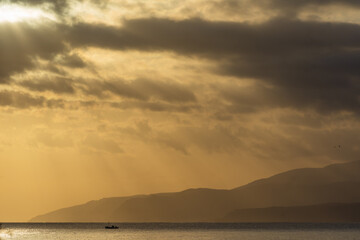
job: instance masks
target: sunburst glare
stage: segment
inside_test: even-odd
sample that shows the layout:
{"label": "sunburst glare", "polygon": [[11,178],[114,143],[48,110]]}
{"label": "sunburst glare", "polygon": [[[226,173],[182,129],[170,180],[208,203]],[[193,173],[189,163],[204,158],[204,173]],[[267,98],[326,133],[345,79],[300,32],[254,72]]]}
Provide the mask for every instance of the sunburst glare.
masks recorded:
{"label": "sunburst glare", "polygon": [[32,19],[37,19],[41,18],[54,19],[54,17],[46,13],[40,9],[38,8],[30,8],[12,4],[11,5],[5,4],[7,5],[0,5],[0,22],[17,22]]}

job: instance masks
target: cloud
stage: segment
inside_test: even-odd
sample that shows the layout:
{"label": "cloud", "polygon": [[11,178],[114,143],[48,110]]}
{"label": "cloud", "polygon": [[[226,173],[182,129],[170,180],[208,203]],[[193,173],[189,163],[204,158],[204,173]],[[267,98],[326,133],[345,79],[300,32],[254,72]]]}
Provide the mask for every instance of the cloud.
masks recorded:
{"label": "cloud", "polygon": [[99,5],[100,6],[104,6],[107,4],[108,0],[9,0],[0,0],[0,3],[23,4],[21,5],[30,6],[38,6],[36,7],[42,6],[46,8],[47,9],[49,9],[55,13],[62,15],[64,15],[71,6],[71,4],[75,3],[76,2],[88,2]]}
{"label": "cloud", "polygon": [[[46,4],[50,5],[52,10],[59,13],[64,11],[64,10],[68,8],[69,4],[70,1],[68,0],[11,0],[11,3],[20,4],[31,6],[36,6]],[[7,2],[9,1],[3,0],[1,2]]]}
{"label": "cloud", "polygon": [[73,68],[85,68],[87,65],[87,63],[78,55],[74,53],[74,54],[65,53],[65,54],[59,56],[55,58],[54,63],[58,64],[62,66]]}
{"label": "cloud", "polygon": [[[285,9],[298,9],[309,6],[317,6],[336,5],[342,5],[354,7],[360,7],[360,5],[359,1],[353,0],[255,0],[255,3],[259,5],[276,8]],[[226,0],[224,1],[232,2],[236,2],[236,0]]]}
{"label": "cloud", "polygon": [[199,19],[191,19],[180,21],[165,19],[148,18],[124,21],[121,28],[103,25],[93,25],[82,23],[75,25],[69,30],[68,39],[73,45],[78,47],[91,46],[122,50],[133,49],[147,51],[171,51],[186,55],[199,55],[216,58],[223,56],[260,54],[264,55],[297,52],[317,50],[336,49],[340,47],[354,47],[359,46],[360,33],[358,24],[307,22],[285,19],[275,19],[265,23],[252,25],[245,23],[223,22],[212,22]]}
{"label": "cloud", "polygon": [[124,21],[122,28],[100,25],[79,24],[74,26],[69,33],[69,41],[76,47],[91,46],[121,50],[162,51],[171,51],[184,55],[196,56],[213,60],[219,63],[219,74],[232,75],[241,78],[255,78],[265,86],[269,86],[270,95],[279,95],[281,100],[287,102],[290,107],[313,108],[326,111],[355,111],[359,109],[360,75],[359,65],[360,53],[357,49],[360,45],[360,26],[355,24],[341,23],[329,23],[309,21],[292,20],[285,18],[279,18],[260,24],[255,24],[224,22],[211,22],[198,19],[191,19],[180,21],[150,18]]}
{"label": "cloud", "polygon": [[120,79],[109,81],[104,81],[102,82],[98,81],[94,82],[84,81],[83,82],[82,90],[88,94],[97,96],[101,98],[106,96],[107,93],[111,93],[115,95],[120,97],[140,100],[146,101],[152,99],[156,99],[161,100],[167,102],[184,102],[182,103],[191,102],[196,102],[196,96],[187,86],[173,82],[169,81],[155,80],[147,79],[141,78],[143,79],[137,79],[132,81],[128,81]]}
{"label": "cloud", "polygon": [[24,70],[33,68],[36,66],[35,62],[36,58],[45,59],[52,59],[57,54],[66,50],[66,48],[63,42],[64,38],[57,24],[52,24],[32,25],[24,22],[18,23],[12,23],[2,22],[0,25],[0,43],[1,47],[0,70],[0,83],[5,83],[10,81],[10,76],[14,74],[23,72]]}
{"label": "cloud", "polygon": [[110,103],[110,106],[116,108],[127,110],[128,109],[137,109],[142,111],[147,110],[147,111],[160,112],[181,112],[186,113],[191,112],[195,110],[199,110],[200,107],[196,104],[172,104],[161,102],[137,101],[122,101],[120,102],[116,102]]}
{"label": "cloud", "polygon": [[[360,7],[359,1],[353,0],[215,0],[209,2],[209,5],[213,7],[218,11],[227,13],[233,15],[238,15],[240,10],[243,15],[250,11],[254,8],[258,10],[257,14],[259,18],[259,11],[262,11],[262,14],[266,14],[278,16],[286,16],[292,18],[296,18],[300,12],[304,11],[310,8],[322,8],[332,6],[358,8]],[[272,11],[272,14],[268,13]]]}
{"label": "cloud", "polygon": [[[155,18],[125,20],[120,28],[101,24],[78,23],[71,25],[44,24],[36,27],[25,23],[18,24],[0,23],[1,43],[5,49],[0,60],[0,81],[7,82],[13,74],[36,67],[33,58],[52,60],[57,55],[63,56],[54,61],[69,67],[86,68],[86,64],[78,55],[69,53],[66,43],[72,48],[96,47],[115,50],[168,51],[187,56],[194,56],[212,61],[218,64],[216,71],[219,75],[230,75],[239,78],[251,78],[256,80],[263,96],[259,96],[263,101],[247,98],[250,106],[252,101],[256,104],[263,102],[264,106],[317,109],[324,112],[343,111],[356,112],[360,105],[359,95],[360,89],[360,53],[358,49],[360,45],[360,26],[355,24],[305,21],[283,18],[278,18],[259,24],[207,21],[199,19],[190,19],[179,21]],[[138,101],[116,104],[123,108],[132,107],[162,111],[169,107],[152,100],[176,103],[187,103],[196,102],[196,96],[188,87],[170,82],[141,79],[127,81],[121,80],[81,84],[81,89],[87,94],[105,97],[110,93],[125,98],[133,99]],[[74,91],[70,81],[61,78],[50,81],[24,82],[23,86],[36,91],[49,91],[69,93]],[[22,40],[15,34],[20,31]],[[151,103],[139,103],[150,99]]]}
{"label": "cloud", "polygon": [[0,106],[9,106],[17,108],[41,107],[44,106],[45,100],[43,97],[34,97],[28,94],[19,92],[6,91],[2,91],[1,93],[0,91]]}
{"label": "cloud", "polygon": [[14,91],[1,91],[0,94],[0,106],[5,107],[11,107],[23,109],[31,108],[35,107],[36,108],[63,108],[64,106],[64,101],[56,99],[46,99],[45,97],[39,96],[34,96],[27,93]]}
{"label": "cloud", "polygon": [[270,100],[270,102],[275,103],[279,106],[302,108],[312,108],[328,112],[341,110],[355,112],[359,109],[360,105],[359,99],[360,89],[359,79],[360,73],[358,63],[360,59],[360,52],[356,51],[348,51],[350,52],[320,53],[296,55],[280,55],[269,58],[258,56],[254,56],[245,62],[241,60],[234,60],[221,66],[220,72],[239,77],[247,77],[259,79],[264,85],[260,91],[258,98]]}
{"label": "cloud", "polygon": [[73,94],[75,91],[72,83],[72,79],[68,78],[60,77],[50,77],[48,78],[39,79],[33,80],[26,80],[19,83],[19,85],[20,85],[30,90],[40,92],[49,91],[60,94],[63,93],[69,94]]}

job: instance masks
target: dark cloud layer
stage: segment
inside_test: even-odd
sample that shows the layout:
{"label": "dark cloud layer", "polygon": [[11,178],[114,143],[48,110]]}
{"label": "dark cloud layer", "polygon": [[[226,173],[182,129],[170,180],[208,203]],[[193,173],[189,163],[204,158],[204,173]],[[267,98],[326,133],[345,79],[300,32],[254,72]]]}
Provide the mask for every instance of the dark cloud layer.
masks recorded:
{"label": "dark cloud layer", "polygon": [[[121,27],[81,23],[70,25],[45,24],[36,27],[25,23],[12,24],[8,23],[0,23],[0,43],[3,48],[0,60],[0,79],[2,83],[9,81],[11,75],[35,67],[34,59],[39,58],[49,60],[66,67],[85,68],[87,64],[77,55],[68,53],[67,43],[73,48],[95,47],[119,50],[170,51],[183,55],[209,59],[218,63],[217,74],[236,76],[240,78],[252,78],[256,80],[262,94],[259,98],[265,101],[251,98],[246,100],[249,104],[245,106],[243,97],[240,105],[245,108],[253,108],[252,104],[276,107],[312,108],[326,112],[347,110],[355,113],[360,108],[360,26],[356,24],[304,21],[285,18],[277,18],[261,24],[255,24],[228,22],[213,22],[197,19],[178,21],[168,19],[148,18],[124,21]],[[159,81],[137,80],[130,82],[120,80],[111,82],[107,81],[92,83],[80,84],[83,92],[100,97],[109,93],[123,97],[146,101],[154,99],[170,102],[195,102],[196,98],[193,92],[183,86]],[[52,81],[43,81],[23,82],[23,86],[34,91],[51,91],[59,93],[74,93],[73,86],[70,82],[57,78]],[[54,60],[54,56],[61,54],[63,57]],[[232,103],[237,106],[235,98],[232,98]],[[302,1],[305,6],[309,1]],[[22,33],[19,39],[18,32]]]}
{"label": "dark cloud layer", "polygon": [[63,42],[64,38],[61,32],[55,24],[36,26],[22,22],[22,23],[4,23],[0,23],[0,44],[1,48],[0,63],[0,83],[8,82],[11,75],[17,73],[23,72],[24,70],[32,68],[36,66],[34,62],[36,58],[51,59],[57,54],[66,50],[66,48]]}
{"label": "dark cloud layer", "polygon": [[326,111],[335,111],[340,110],[357,111],[360,106],[359,98],[360,88],[360,53],[357,49],[360,45],[360,26],[355,24],[339,23],[328,23],[294,20],[284,18],[272,20],[263,24],[251,25],[245,23],[209,22],[198,19],[177,21],[156,18],[125,21],[123,27],[118,28],[101,25],[89,25],[83,24],[75,25],[69,32],[69,41],[76,46],[94,46],[121,50],[134,49],[146,51],[173,51],[179,54],[188,55],[194,55],[220,61],[219,73],[257,79],[264,84],[274,87],[272,95],[282,96],[281,100],[289,106],[314,108]]}
{"label": "dark cloud layer", "polygon": [[[297,9],[309,6],[323,6],[336,4],[337,5],[342,5],[354,7],[360,7],[360,2],[356,0],[255,0],[254,2],[260,5],[266,6],[274,8],[287,9]],[[227,0],[230,2],[238,2],[235,0]]]}
{"label": "dark cloud layer", "polygon": [[290,18],[296,18],[298,14],[311,8],[317,8],[317,9],[335,5],[339,7],[343,7],[360,8],[360,2],[356,0],[215,0],[209,3],[212,7],[216,8],[217,11],[221,11],[233,15],[238,15],[240,11],[246,13],[246,11],[250,9],[255,6],[256,7],[263,10],[265,15],[268,11],[275,12],[277,13],[277,16],[286,16]]}
{"label": "dark cloud layer", "polygon": [[78,24],[71,28],[68,37],[74,46],[95,46],[120,50],[135,49],[152,51],[161,50],[175,51],[182,54],[199,54],[217,57],[222,55],[273,54],[319,50],[334,49],[346,47],[355,47],[359,45],[360,34],[358,25],[339,23],[327,23],[294,21],[286,19],[276,19],[263,24],[253,25],[243,23],[221,22],[211,22],[198,19],[192,19],[181,21],[151,18],[125,21],[123,27],[119,28],[103,25]]}

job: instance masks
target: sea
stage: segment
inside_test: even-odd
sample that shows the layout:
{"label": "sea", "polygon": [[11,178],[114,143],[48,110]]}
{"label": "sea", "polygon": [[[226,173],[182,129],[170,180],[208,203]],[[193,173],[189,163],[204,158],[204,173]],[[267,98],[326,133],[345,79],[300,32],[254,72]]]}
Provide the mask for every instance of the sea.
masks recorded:
{"label": "sea", "polygon": [[108,223],[3,223],[0,232],[0,240],[10,239],[43,240],[110,240],[114,239],[125,240],[293,240],[356,240],[360,239],[360,223],[336,223],[332,224],[324,223],[117,223],[111,223],[109,224],[119,226],[119,229],[104,229]]}

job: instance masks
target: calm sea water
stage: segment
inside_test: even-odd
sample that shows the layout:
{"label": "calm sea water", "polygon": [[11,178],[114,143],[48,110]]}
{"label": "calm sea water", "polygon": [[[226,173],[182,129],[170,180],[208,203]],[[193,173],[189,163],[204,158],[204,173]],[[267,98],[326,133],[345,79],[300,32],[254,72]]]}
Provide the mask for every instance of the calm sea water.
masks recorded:
{"label": "calm sea water", "polygon": [[5,223],[0,231],[0,240],[10,239],[47,240],[57,239],[62,240],[103,240],[107,239],[132,240],[263,240],[291,240],[289,239],[300,240],[355,240],[360,239],[360,224],[286,224],[282,223],[260,224],[222,224],[218,223],[210,224],[163,224],[159,223],[133,224],[128,223],[116,224],[121,228],[108,230],[104,229],[105,223],[74,223],[66,224],[62,223],[46,224],[12,223]]}

